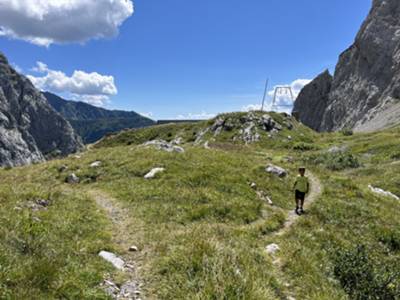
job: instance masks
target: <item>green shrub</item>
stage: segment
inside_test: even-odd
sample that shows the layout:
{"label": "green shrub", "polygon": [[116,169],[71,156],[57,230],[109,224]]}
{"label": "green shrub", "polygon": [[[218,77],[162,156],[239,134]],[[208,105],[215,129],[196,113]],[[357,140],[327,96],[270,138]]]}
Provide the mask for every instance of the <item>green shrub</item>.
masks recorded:
{"label": "green shrub", "polygon": [[354,133],[352,129],[348,128],[345,128],[341,130],[341,134],[345,136],[352,136]]}
{"label": "green shrub", "polygon": [[390,231],[384,231],[380,232],[379,241],[387,246],[392,251],[400,251],[400,232],[398,231],[388,230]]}
{"label": "green shrub", "polygon": [[311,162],[315,164],[319,164],[324,166],[328,169],[335,171],[343,170],[349,168],[356,168],[360,167],[360,164],[358,158],[352,154],[348,152],[332,152],[328,153],[323,153],[316,156],[310,158]]}
{"label": "green shrub", "polygon": [[306,151],[317,150],[319,149],[316,145],[308,143],[302,142],[298,142],[293,145],[293,149],[295,150],[302,151]]}
{"label": "green shrub", "polygon": [[365,247],[361,245],[349,250],[337,250],[335,254],[334,265],[334,275],[339,281],[342,287],[350,297],[350,299],[358,300],[381,299],[391,300],[398,299],[399,294],[399,274],[391,268],[378,266],[372,262]]}
{"label": "green shrub", "polygon": [[391,159],[395,159],[396,160],[400,159],[400,152],[395,152],[397,153],[393,153],[390,157]]}

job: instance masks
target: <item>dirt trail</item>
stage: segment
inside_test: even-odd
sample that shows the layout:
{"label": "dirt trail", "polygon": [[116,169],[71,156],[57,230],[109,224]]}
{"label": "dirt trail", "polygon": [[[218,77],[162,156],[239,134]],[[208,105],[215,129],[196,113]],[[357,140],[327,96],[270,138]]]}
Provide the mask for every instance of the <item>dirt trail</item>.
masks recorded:
{"label": "dirt trail", "polygon": [[119,256],[125,261],[126,265],[123,271],[128,278],[128,281],[120,287],[122,295],[118,295],[118,299],[144,299],[141,293],[140,288],[142,284],[138,272],[143,253],[138,249],[140,251],[128,251],[132,245],[138,246],[133,239],[133,235],[137,237],[137,232],[141,232],[137,222],[134,224],[132,219],[129,214],[129,210],[123,207],[119,202],[119,201],[111,197],[105,192],[98,190],[89,190],[88,194],[106,214],[112,223],[112,239],[115,245],[116,244],[120,251]]}
{"label": "dirt trail", "polygon": [[[306,212],[313,203],[321,196],[322,192],[322,185],[318,177],[313,174],[314,173],[309,172],[308,171],[307,176],[309,178],[311,187],[309,195],[307,196],[304,204],[304,208]],[[284,234],[295,223],[297,219],[301,218],[302,216],[297,215],[294,210],[289,211],[287,215],[286,220],[283,227],[278,231],[273,234],[279,236]],[[294,199],[293,202],[294,204]]]}

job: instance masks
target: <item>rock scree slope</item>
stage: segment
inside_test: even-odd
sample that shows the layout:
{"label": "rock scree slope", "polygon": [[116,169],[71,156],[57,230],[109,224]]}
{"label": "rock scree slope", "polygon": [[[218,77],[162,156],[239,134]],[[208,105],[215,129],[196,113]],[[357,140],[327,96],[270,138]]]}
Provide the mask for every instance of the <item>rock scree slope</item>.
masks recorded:
{"label": "rock scree slope", "polygon": [[370,131],[382,129],[399,123],[400,105],[400,2],[396,0],[374,0],[372,8],[356,37],[355,42],[346,50],[340,56],[333,79],[325,72],[319,76],[303,89],[296,101],[294,110],[298,112],[301,121],[312,128],[319,131],[334,131],[349,128],[359,131]]}
{"label": "rock scree slope", "polygon": [[78,151],[82,146],[81,140],[75,133],[70,124],[49,105],[47,101],[26,77],[18,73],[10,66],[6,57],[0,53],[0,166],[18,166],[43,161],[48,155],[66,155]]}

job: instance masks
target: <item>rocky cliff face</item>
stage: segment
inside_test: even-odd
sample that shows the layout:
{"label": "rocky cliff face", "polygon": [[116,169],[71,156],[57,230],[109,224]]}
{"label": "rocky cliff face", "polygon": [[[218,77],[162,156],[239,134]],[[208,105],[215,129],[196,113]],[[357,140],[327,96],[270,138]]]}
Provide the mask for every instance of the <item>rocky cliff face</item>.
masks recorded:
{"label": "rocky cliff face", "polygon": [[65,155],[75,152],[81,148],[82,144],[79,137],[75,134],[70,124],[49,105],[47,101],[38,90],[36,90],[30,81],[25,77],[17,73],[9,64],[5,56],[0,53],[0,166],[16,166],[43,161],[46,156],[57,154],[58,155]]}
{"label": "rocky cliff face", "polygon": [[[301,93],[296,102],[295,109],[299,113],[301,121],[312,128],[322,131],[339,130],[345,128],[352,128],[358,131],[370,131],[384,128],[400,122],[400,0],[374,0],[370,13],[360,30],[353,45],[340,55],[329,93],[321,95],[319,93],[322,89],[320,80],[316,80],[304,88],[308,92]],[[318,104],[313,111],[311,106]]]}
{"label": "rocky cliff face", "polygon": [[293,110],[298,113],[298,118],[305,124],[311,128],[315,130],[320,130],[321,122],[323,117],[323,113],[326,111],[333,78],[330,74],[328,70],[327,70],[318,76],[310,83],[303,88],[296,100]]}

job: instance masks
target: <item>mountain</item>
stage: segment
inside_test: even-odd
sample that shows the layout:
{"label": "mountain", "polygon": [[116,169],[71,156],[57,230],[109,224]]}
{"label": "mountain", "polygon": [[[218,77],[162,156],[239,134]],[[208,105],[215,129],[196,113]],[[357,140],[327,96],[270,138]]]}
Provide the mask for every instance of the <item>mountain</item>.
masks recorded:
{"label": "mountain", "polygon": [[[357,36],[353,45],[341,54],[333,78],[326,75],[318,77],[302,90],[296,101],[294,109],[303,123],[319,131],[331,131],[349,128],[359,131],[373,131],[392,126],[400,122],[400,0],[374,0],[372,8],[367,18],[363,24]],[[317,108],[313,108],[317,102]]]}
{"label": "mountain", "polygon": [[50,106],[45,98],[32,84],[26,77],[18,73],[9,65],[8,61],[4,55],[0,53],[0,166],[16,166],[43,161],[48,156],[57,154],[66,155],[78,151],[82,146],[81,140],[75,133],[70,124]]}
{"label": "mountain", "polygon": [[81,102],[64,100],[63,98],[48,92],[44,92],[43,94],[52,106],[56,110],[68,120],[80,136],[81,136],[85,143],[92,143],[100,139],[107,134],[119,131],[128,128],[138,128],[148,126],[155,124],[153,120],[142,116],[136,112],[132,112],[116,110],[108,110],[90,105],[86,103]]}

